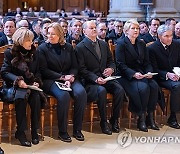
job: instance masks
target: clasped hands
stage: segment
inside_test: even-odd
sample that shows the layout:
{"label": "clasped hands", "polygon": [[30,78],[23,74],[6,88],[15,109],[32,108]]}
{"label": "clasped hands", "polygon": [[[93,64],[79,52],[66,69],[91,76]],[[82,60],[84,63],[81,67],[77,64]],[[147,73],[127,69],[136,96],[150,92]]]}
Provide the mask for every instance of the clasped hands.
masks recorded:
{"label": "clasped hands", "polygon": [[73,83],[75,79],[74,75],[65,75],[61,77],[60,76],[60,80],[62,80],[66,82],[64,83],[68,88],[72,85],[70,84]]}
{"label": "clasped hands", "polygon": [[178,81],[180,77],[177,75],[178,74],[168,72],[167,74],[167,78],[168,78],[173,81]]}
{"label": "clasped hands", "polygon": [[[111,74],[115,71],[111,68],[106,68],[103,72],[103,76],[107,77],[113,75]],[[98,77],[95,82],[101,85],[106,83],[108,81],[103,80],[105,79],[101,77]]]}
{"label": "clasped hands", "polygon": [[141,74],[140,72],[136,72],[133,76],[134,78],[139,79],[148,78],[149,79],[153,77],[153,76],[149,74],[148,76],[148,73],[151,73],[149,72],[145,75]]}

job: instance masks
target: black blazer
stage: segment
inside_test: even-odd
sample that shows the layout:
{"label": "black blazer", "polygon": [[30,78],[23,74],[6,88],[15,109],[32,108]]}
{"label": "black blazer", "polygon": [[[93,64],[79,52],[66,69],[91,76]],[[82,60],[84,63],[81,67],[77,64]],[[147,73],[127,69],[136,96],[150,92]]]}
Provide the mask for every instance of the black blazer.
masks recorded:
{"label": "black blazer", "polygon": [[0,47],[8,44],[8,41],[6,36],[3,32],[3,34],[0,38]]}
{"label": "black blazer", "polygon": [[157,40],[154,40],[152,36],[151,37],[150,33],[147,33],[145,34],[140,38],[143,39],[146,44],[150,42],[153,42]]}
{"label": "black blazer", "polygon": [[65,43],[65,45],[61,46],[61,54],[58,55],[55,50],[50,43],[42,43],[38,48],[40,64],[40,70],[42,75],[43,83],[43,88],[46,93],[48,93],[51,86],[54,82],[54,81],[59,79],[62,75],[68,75],[72,74],[76,76],[78,72],[78,68],[77,61],[73,48],[69,43]]}
{"label": "black blazer", "polygon": [[125,37],[125,38],[119,41],[116,47],[115,53],[116,59],[117,70],[117,74],[129,79],[130,81],[133,77],[133,76],[136,72],[140,72],[143,74],[147,73],[148,72],[153,72],[152,66],[151,65],[149,61],[149,57],[148,53],[146,49],[146,46],[144,42],[138,39],[136,39],[135,45],[136,43],[138,54],[135,50],[128,37]]}
{"label": "black blazer", "polygon": [[150,55],[150,60],[154,69],[154,71],[158,73],[158,79],[162,80],[166,80],[166,76],[167,72],[173,72],[173,67],[180,67],[180,45],[178,41],[174,40],[172,42],[170,46],[169,47],[169,53],[166,51],[162,44],[158,39],[157,41],[152,44],[153,45],[148,46],[148,50]]}
{"label": "black blazer", "polygon": [[103,41],[97,39],[98,42],[100,47],[101,55],[101,59],[99,59],[97,54],[93,46],[92,41],[85,37],[76,47],[77,54],[79,66],[80,75],[86,80],[86,83],[95,83],[95,80],[99,77],[103,77],[103,74],[102,74],[105,68],[113,68],[115,71],[115,65],[112,59],[112,55],[110,51],[107,43]]}

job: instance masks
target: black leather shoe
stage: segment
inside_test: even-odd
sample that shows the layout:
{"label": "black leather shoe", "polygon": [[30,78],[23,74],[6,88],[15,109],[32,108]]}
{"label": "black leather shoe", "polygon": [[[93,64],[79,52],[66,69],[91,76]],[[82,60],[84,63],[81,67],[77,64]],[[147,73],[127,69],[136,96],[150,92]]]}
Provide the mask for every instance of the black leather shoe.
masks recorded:
{"label": "black leather shoe", "polygon": [[112,126],[112,132],[117,133],[119,133],[120,130],[118,120],[114,120],[110,119],[109,121]]}
{"label": "black leather shoe", "polygon": [[167,124],[168,122],[168,126],[169,126],[176,129],[180,129],[180,126],[176,120],[173,121],[169,120],[168,120]]}
{"label": "black leather shoe", "polygon": [[3,152],[2,148],[0,148],[0,154],[4,154],[4,150]]}
{"label": "black leather shoe", "polygon": [[72,139],[71,138],[67,132],[59,132],[59,136],[58,137],[61,141],[66,142],[72,142]]}
{"label": "black leather shoe", "polygon": [[101,122],[100,124],[102,132],[103,133],[108,135],[112,135],[112,131],[111,131],[110,127],[109,127],[107,122]]}
{"label": "black leather shoe", "polygon": [[79,141],[84,141],[84,136],[80,130],[75,130],[77,131],[73,131],[73,137],[75,138]]}
{"label": "black leather shoe", "polygon": [[26,136],[24,132],[17,132],[16,130],[15,137],[17,139],[18,139],[22,146],[31,147],[31,142],[27,140]]}
{"label": "black leather shoe", "polygon": [[35,145],[39,143],[39,137],[37,133],[37,131],[32,131],[31,136],[32,134],[32,144],[34,144]]}
{"label": "black leather shoe", "polygon": [[140,131],[147,132],[148,132],[148,131],[147,127],[145,123],[145,114],[141,114],[143,115],[139,116],[137,123],[137,127]]}
{"label": "black leather shoe", "polygon": [[154,118],[153,113],[149,113],[147,117],[146,118],[146,126],[149,127],[154,130],[160,130],[158,126],[156,124],[154,120]]}

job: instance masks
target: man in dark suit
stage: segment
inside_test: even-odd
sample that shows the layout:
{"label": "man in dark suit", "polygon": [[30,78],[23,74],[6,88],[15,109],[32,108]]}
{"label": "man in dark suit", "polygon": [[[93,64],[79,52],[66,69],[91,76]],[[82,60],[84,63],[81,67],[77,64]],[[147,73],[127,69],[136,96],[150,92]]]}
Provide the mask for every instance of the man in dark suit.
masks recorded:
{"label": "man in dark suit", "polygon": [[157,30],[160,25],[160,20],[157,18],[152,18],[149,22],[149,32],[144,35],[141,37],[144,41],[146,44],[150,42],[152,42],[156,41],[158,37],[157,34]]}
{"label": "man in dark suit", "polygon": [[12,36],[14,33],[16,29],[15,25],[15,21],[11,18],[5,18],[4,23],[4,31],[1,38],[0,39],[0,47],[6,45],[14,43],[12,41]]}
{"label": "man in dark suit", "polygon": [[[107,43],[96,38],[97,36],[96,26],[95,22],[91,21],[88,21],[84,23],[83,27],[83,31],[86,37],[76,46],[77,56],[78,58],[80,75],[81,75],[85,82],[85,86],[87,93],[88,97],[88,101],[97,101],[98,106],[101,120],[100,125],[103,133],[110,135],[114,132],[118,133],[119,131],[118,118],[119,118],[120,108],[123,101],[124,91],[120,84],[115,80],[108,81],[104,80],[105,77],[110,76],[112,75],[115,69],[115,65],[112,59],[112,55],[110,51]],[[109,92],[113,94],[113,113],[110,122],[112,126],[112,130],[112,132],[109,126],[107,121],[106,112],[106,98],[107,92]]]}
{"label": "man in dark suit", "polygon": [[173,38],[173,34],[172,30],[169,26],[165,25],[161,25],[158,29],[158,34],[159,40],[158,40],[148,47],[151,62],[154,69],[155,70],[153,71],[158,73],[157,80],[160,86],[165,88],[171,91],[170,104],[170,109],[171,113],[170,116],[167,121],[169,126],[173,128],[180,129],[180,126],[177,121],[176,116],[176,112],[178,112],[180,108],[180,77],[176,74],[173,71],[173,67],[180,67],[180,45],[176,40],[172,40]]}

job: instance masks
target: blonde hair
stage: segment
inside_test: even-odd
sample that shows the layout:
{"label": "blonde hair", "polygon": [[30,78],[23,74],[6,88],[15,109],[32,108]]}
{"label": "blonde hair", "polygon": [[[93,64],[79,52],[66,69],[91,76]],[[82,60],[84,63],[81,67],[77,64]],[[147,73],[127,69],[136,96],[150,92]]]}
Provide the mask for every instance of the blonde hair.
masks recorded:
{"label": "blonde hair", "polygon": [[123,30],[126,35],[127,35],[127,32],[130,28],[132,24],[138,25],[139,27],[139,24],[136,19],[131,19],[127,21],[126,21],[124,25],[124,29]]}
{"label": "blonde hair", "polygon": [[63,29],[60,25],[59,23],[55,22],[53,23],[52,23],[48,26],[47,30],[50,28],[54,28],[56,34],[59,38],[59,42],[62,46],[63,45],[65,44],[65,40],[64,35],[65,35]]}
{"label": "blonde hair", "polygon": [[17,45],[23,45],[24,42],[29,40],[33,40],[34,36],[33,32],[28,29],[24,27],[20,27],[22,28],[17,29],[13,35],[12,38],[14,44]]}

